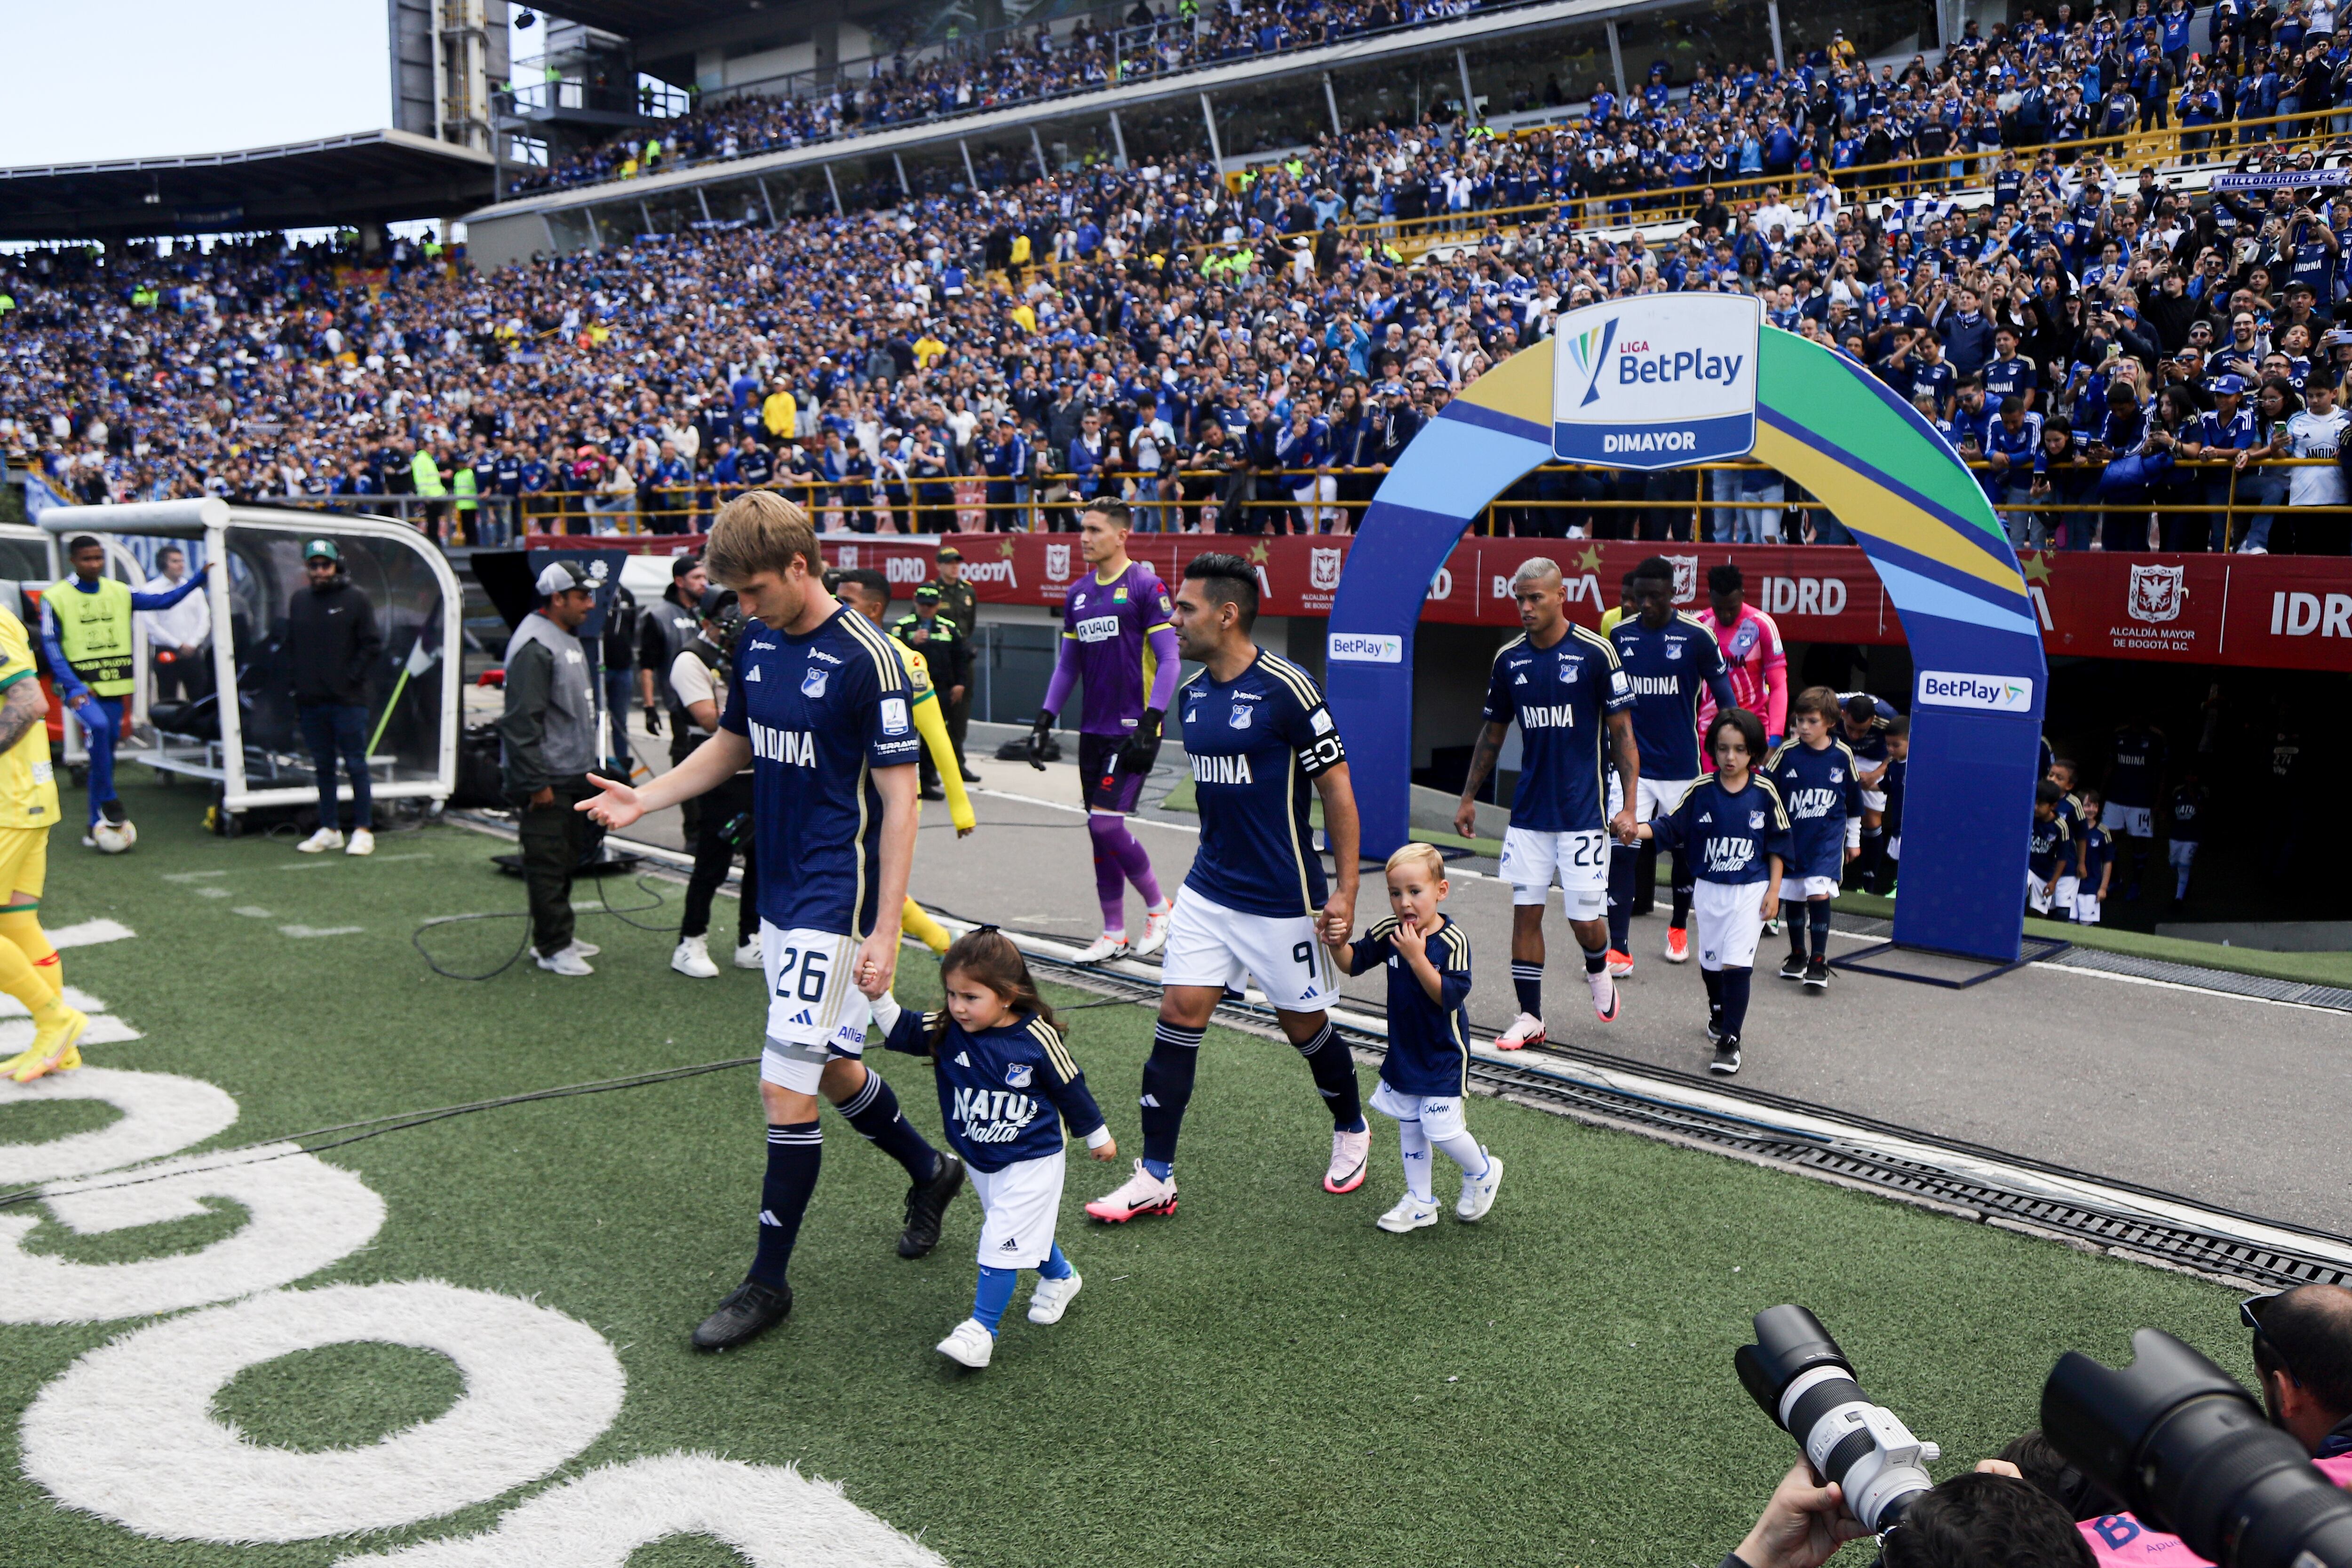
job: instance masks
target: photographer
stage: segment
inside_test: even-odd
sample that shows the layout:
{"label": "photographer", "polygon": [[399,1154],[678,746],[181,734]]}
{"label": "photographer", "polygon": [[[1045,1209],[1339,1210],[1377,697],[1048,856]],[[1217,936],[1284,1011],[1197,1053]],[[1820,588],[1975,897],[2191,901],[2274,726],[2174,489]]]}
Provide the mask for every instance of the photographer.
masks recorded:
{"label": "photographer", "polygon": [[[2064,1509],[2021,1479],[1998,1473],[1968,1473],[1950,1479],[1918,1497],[1901,1520],[1880,1542],[1884,1568],[2094,1568],[2096,1559]],[[1801,1461],[1781,1479],[1749,1533],[1718,1568],[1821,1568],[1846,1542],[1869,1533],[1845,1510],[1838,1486],[1818,1484],[1810,1465]]]}
{"label": "photographer", "polygon": [[[739,969],[759,970],[762,963],[758,921],[757,858],[751,838],[752,771],[748,764],[704,796],[677,945],[671,960],[671,969],[693,978],[715,978],[721,971],[707,952],[712,902],[739,852],[743,858],[743,869],[738,906],[738,939],[731,962]],[[675,658],[667,678],[680,704],[679,736],[696,746],[714,733],[727,704],[727,686],[734,646],[744,621],[734,592],[708,588],[698,609],[698,634]]]}
{"label": "photographer", "polygon": [[2241,1304],[2242,1321],[2253,1332],[2252,1354],[2271,1423],[2294,1437],[2316,1460],[2352,1457],[2352,1289],[2332,1285],[2308,1285],[2271,1296],[2251,1298]]}

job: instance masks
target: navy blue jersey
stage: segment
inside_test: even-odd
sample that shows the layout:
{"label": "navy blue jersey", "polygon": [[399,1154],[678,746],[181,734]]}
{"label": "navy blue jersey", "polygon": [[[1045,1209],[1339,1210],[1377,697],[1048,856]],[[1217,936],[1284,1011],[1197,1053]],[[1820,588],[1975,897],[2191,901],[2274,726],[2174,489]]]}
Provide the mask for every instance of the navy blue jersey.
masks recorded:
{"label": "navy blue jersey", "polygon": [[1727,666],[1713,631],[1691,616],[1677,611],[1662,629],[1652,630],[1630,615],[1609,633],[1635,696],[1633,722],[1643,777],[1671,781],[1696,778],[1702,770],[1696,729],[1697,705],[1702,693],[1711,693],[1719,708],[1736,707]]}
{"label": "navy blue jersey", "polygon": [[2029,868],[2034,877],[2046,881],[2054,879],[2059,873],[2062,858],[2072,860],[2068,826],[2063,815],[2054,815],[2046,822],[2037,814],[2032,821],[2030,843]]}
{"label": "navy blue jersey", "polygon": [[1400,1093],[1417,1096],[1460,1096],[1465,1094],[1468,1060],[1466,997],[1473,984],[1468,938],[1455,922],[1442,916],[1440,928],[1426,937],[1426,954],[1440,977],[1443,1002],[1432,1002],[1413,970],[1389,940],[1400,923],[1394,917],[1382,920],[1347,949],[1344,963],[1350,975],[1386,964],[1388,1046],[1379,1077]]}
{"label": "navy blue jersey", "polygon": [[[1071,1137],[1087,1137],[1106,1123],[1058,1030],[1037,1016],[1024,1015],[1013,1022],[971,1033],[942,1014],[904,1009],[883,1043],[890,1050],[932,1058],[943,1123],[956,1152],[974,1169],[992,1173],[1015,1163],[1049,1157],[1063,1148],[1065,1121]],[[934,1048],[933,1033],[944,1022],[944,1031]]]}
{"label": "navy blue jersey", "polygon": [[1843,706],[1854,696],[1867,694],[1842,692],[1837,695],[1841,711],[1834,731],[1866,771],[1877,768],[1887,760],[1885,730],[1896,715],[1895,710],[1885,700],[1873,696],[1874,715],[1864,734],[1859,737],[1853,735],[1843,716]]}
{"label": "navy blue jersey", "polygon": [[1511,809],[1511,825],[1529,832],[1595,832],[1605,826],[1606,716],[1633,708],[1635,699],[1610,639],[1571,624],[1559,642],[1539,648],[1523,635],[1505,645],[1493,662],[1483,714],[1488,721],[1519,723],[1523,756]]}
{"label": "navy blue jersey", "polygon": [[912,722],[909,677],[885,633],[845,606],[812,632],[794,637],[756,623],[740,638],[721,726],[748,739],[751,747],[759,915],[772,925],[861,938],[876,926],[883,806],[871,770],[916,763],[920,742]]}
{"label": "navy blue jersey", "polygon": [[1788,862],[1789,876],[1842,878],[1847,844],[1858,841],[1863,807],[1854,756],[1843,742],[1834,740],[1818,751],[1796,741],[1787,742],[1771,752],[1763,770],[1780,796],[1790,822],[1793,852]]}
{"label": "navy blue jersey", "polygon": [[2180,842],[2196,843],[2201,841],[2202,816],[2206,793],[2200,784],[2185,784],[2175,788],[2169,800],[2170,838]]}
{"label": "navy blue jersey", "polygon": [[2112,858],[2112,839],[2103,827],[2092,825],[2084,827],[2083,845],[2084,864],[2081,874],[2083,891],[2095,893],[2105,868]]}
{"label": "navy blue jersey", "polygon": [[1882,816],[1882,825],[1885,832],[1891,836],[1899,836],[1902,830],[1904,798],[1907,772],[1907,759],[1889,760],[1880,785],[1887,803]]}
{"label": "navy blue jersey", "polygon": [[1312,841],[1309,814],[1313,777],[1345,761],[1344,748],[1316,681],[1298,667],[1263,649],[1230,683],[1216,682],[1203,668],[1178,691],[1182,743],[1191,762],[1202,830],[1200,843],[1184,884],[1206,899],[1240,912],[1276,918],[1313,914],[1327,899],[1326,875]]}
{"label": "navy blue jersey", "polygon": [[2056,810],[2058,817],[2064,827],[2068,847],[2062,857],[2059,875],[2075,875],[2075,868],[2086,830],[2086,825],[2078,797],[2070,793],[2058,803]]}
{"label": "navy blue jersey", "polygon": [[2146,809],[2154,806],[2167,752],[2162,735],[2146,726],[2125,726],[2116,732],[2112,763],[2106,778],[2105,797],[2111,804]]}
{"label": "navy blue jersey", "polygon": [[1674,851],[1679,860],[1686,855],[1698,880],[1732,884],[1767,882],[1771,879],[1768,858],[1777,857],[1786,868],[1792,855],[1791,826],[1779,794],[1769,780],[1753,773],[1748,784],[1737,793],[1726,789],[1711,773],[1695,782],[1671,815],[1652,821],[1658,844]]}

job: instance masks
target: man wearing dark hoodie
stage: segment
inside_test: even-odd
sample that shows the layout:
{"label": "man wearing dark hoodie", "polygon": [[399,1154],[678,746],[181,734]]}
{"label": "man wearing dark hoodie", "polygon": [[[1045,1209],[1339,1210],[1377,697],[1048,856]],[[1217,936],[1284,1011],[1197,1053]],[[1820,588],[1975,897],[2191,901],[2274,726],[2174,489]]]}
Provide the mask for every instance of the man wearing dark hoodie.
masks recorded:
{"label": "man wearing dark hoodie", "polygon": [[[313,855],[339,848],[355,857],[373,853],[371,779],[366,757],[371,679],[385,647],[372,605],[344,571],[338,545],[331,539],[315,538],[303,547],[309,585],[295,592],[289,604],[285,649],[299,724],[314,763],[319,786],[319,827],[296,848]],[[337,763],[340,756],[351,781],[353,828],[347,842],[338,825]]]}

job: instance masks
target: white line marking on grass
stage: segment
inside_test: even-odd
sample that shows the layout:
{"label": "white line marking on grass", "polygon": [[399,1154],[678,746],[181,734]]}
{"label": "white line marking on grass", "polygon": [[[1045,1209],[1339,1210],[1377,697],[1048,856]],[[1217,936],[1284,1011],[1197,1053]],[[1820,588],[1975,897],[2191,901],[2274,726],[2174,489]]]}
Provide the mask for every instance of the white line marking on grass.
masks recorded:
{"label": "white line marking on grass", "polygon": [[[144,1035],[114,1015],[101,1014],[93,1016],[78,1044],[83,1047],[136,1042],[144,1038]],[[0,1019],[0,1053],[13,1054],[29,1048],[35,1038],[36,1027],[29,1017]]]}
{"label": "white line marking on grass", "polygon": [[168,883],[185,885],[204,879],[224,877],[229,874],[226,868],[163,874],[161,879]]}
{"label": "white line marking on grass", "polygon": [[274,911],[260,907],[248,905],[235,907],[230,912],[243,917],[265,920],[275,919]]}
{"label": "white line marking on grass", "polygon": [[[156,1538],[224,1542],[289,1542],[409,1524],[492,1500],[564,1465],[601,1436],[621,1410],[626,1379],[616,1355],[593,1328],[554,1310],[513,1297],[425,1281],[270,1292],[147,1326],[82,1356],[42,1390],[22,1419],[21,1466],[60,1502]],[[466,1391],[446,1413],[364,1447],[312,1453],[256,1446],[211,1413],[213,1397],[244,1369],[298,1352],[350,1342],[386,1342],[437,1352],[457,1363]]]}
{"label": "white line marking on grass", "polygon": [[314,927],[299,924],[282,925],[278,928],[281,935],[294,939],[314,939],[362,933],[366,928],[356,926]]}
{"label": "white line marking on grass", "polygon": [[[22,1323],[93,1322],[183,1310],[281,1287],[336,1263],[370,1243],[385,1220],[385,1203],[357,1176],[303,1152],[295,1144],[276,1144],[233,1154],[188,1157],[141,1172],[139,1184],[109,1186],[104,1182],[55,1184],[42,1193],[51,1217],[76,1235],[94,1235],[202,1216],[209,1211],[200,1198],[230,1198],[247,1209],[249,1221],[231,1235],[194,1251],[135,1261],[98,1265],[24,1251],[23,1242],[41,1223],[30,1214],[0,1214],[0,1322]],[[199,1166],[181,1173],[161,1174],[183,1164]]]}
{"label": "white line marking on grass", "polygon": [[838,1484],[802,1476],[794,1467],[755,1466],[698,1454],[670,1453],[604,1467],[541,1492],[507,1513],[494,1529],[471,1537],[429,1542],[338,1561],[338,1568],[506,1568],[518,1563],[562,1563],[568,1568],[622,1568],[637,1548],[677,1536],[714,1535],[760,1568],[946,1568],[944,1558],[847,1500]]}
{"label": "white line marking on grass", "polygon": [[436,858],[426,851],[399,854],[362,857],[339,856],[304,862],[280,865],[271,868],[278,871],[309,871],[363,861],[378,865],[407,861],[428,860]]}
{"label": "white line marking on grass", "polygon": [[71,1073],[51,1074],[22,1087],[0,1079],[0,1106],[32,1100],[95,1100],[113,1105],[124,1114],[107,1127],[43,1142],[0,1143],[0,1183],[19,1184],[89,1174],[170,1155],[219,1133],[236,1121],[237,1103],[228,1093],[207,1082],[178,1075],[86,1067]]}
{"label": "white line marking on grass", "polygon": [[104,943],[135,938],[136,932],[126,925],[110,919],[100,918],[50,930],[46,933],[54,946],[60,950]]}

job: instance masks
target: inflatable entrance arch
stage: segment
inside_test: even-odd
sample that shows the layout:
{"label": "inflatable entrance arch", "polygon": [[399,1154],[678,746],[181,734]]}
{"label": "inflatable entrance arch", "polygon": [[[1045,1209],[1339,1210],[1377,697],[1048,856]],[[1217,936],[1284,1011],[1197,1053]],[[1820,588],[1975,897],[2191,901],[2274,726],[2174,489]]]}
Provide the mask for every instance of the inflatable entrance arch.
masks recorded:
{"label": "inflatable entrance arch", "polygon": [[[1900,616],[1915,665],[1903,849],[1904,875],[1894,934],[1900,944],[2012,963],[2021,952],[2025,860],[2047,674],[2038,626],[2019,564],[1982,488],[1936,430],[1862,365],[1795,334],[1763,327],[1757,337],[1754,455],[1811,492],[1860,542]],[[1368,857],[1384,856],[1408,838],[1414,635],[1427,586],[1469,523],[1502,491],[1553,455],[1555,337],[1520,353],[1475,384],[1424,429],[1381,486],[1361,523],[1330,614],[1325,689],[1349,749]]]}

